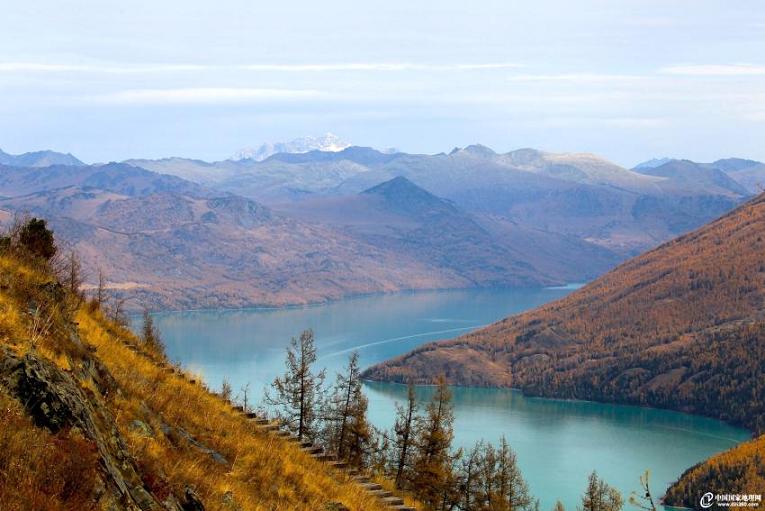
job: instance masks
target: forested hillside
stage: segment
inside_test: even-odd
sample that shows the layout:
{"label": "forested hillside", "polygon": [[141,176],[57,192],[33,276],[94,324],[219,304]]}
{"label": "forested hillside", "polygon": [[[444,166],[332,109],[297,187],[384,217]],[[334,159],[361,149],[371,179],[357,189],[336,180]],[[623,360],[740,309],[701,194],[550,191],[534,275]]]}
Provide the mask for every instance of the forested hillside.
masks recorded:
{"label": "forested hillside", "polygon": [[400,358],[370,369],[366,376],[376,379],[427,381],[443,371],[452,382],[477,385],[517,386],[532,394],[646,404],[714,416],[759,430],[765,429],[765,381],[762,377],[765,358],[765,196],[760,196],[713,223],[632,260],[566,298],[452,341],[426,345]]}
{"label": "forested hillside", "polygon": [[[396,359],[369,369],[364,376],[375,380],[428,382],[442,373],[453,383],[489,386],[514,386],[531,395],[594,400],[655,406],[715,417],[751,428],[758,434],[765,430],[765,195],[760,196],[716,221],[630,261],[564,299],[505,320],[455,340],[428,344]],[[761,439],[733,450],[690,470],[668,495],[672,502],[688,504],[703,491],[733,492],[753,487],[764,475],[765,445]]]}
{"label": "forested hillside", "polygon": [[[673,506],[698,508],[699,497],[702,493],[709,492],[716,494],[761,495],[765,484],[765,434],[757,438],[717,455],[687,470],[678,481],[669,488],[664,499],[665,503]],[[754,509],[760,509],[764,504],[760,500],[760,506]]]}

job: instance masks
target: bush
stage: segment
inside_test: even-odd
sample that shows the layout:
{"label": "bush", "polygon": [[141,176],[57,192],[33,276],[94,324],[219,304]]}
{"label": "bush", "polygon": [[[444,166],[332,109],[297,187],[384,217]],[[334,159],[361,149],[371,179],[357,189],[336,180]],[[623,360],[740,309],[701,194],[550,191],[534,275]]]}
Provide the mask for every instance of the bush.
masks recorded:
{"label": "bush", "polygon": [[22,225],[19,231],[18,239],[19,245],[33,255],[48,260],[52,259],[56,252],[56,248],[54,240],[53,232],[47,228],[46,221],[42,219],[32,218]]}
{"label": "bush", "polygon": [[63,431],[54,435],[44,429],[35,427],[17,402],[0,392],[0,502],[4,511],[67,511],[96,509],[93,494],[96,483],[97,452],[93,443],[76,434]]}

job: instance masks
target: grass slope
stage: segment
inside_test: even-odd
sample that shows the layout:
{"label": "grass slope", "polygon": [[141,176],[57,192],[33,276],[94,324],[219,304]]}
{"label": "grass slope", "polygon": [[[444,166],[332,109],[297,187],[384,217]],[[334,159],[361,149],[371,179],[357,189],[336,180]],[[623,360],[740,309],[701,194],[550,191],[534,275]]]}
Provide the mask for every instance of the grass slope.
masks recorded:
{"label": "grass slope", "polygon": [[[321,464],[292,444],[259,431],[240,414],[233,412],[229,404],[199,384],[162,369],[163,359],[157,352],[144,357],[133,350],[141,342],[130,331],[106,318],[98,308],[90,306],[62,289],[45,266],[0,254],[0,501],[4,510],[41,510],[134,509],[136,505],[146,509],[179,509],[192,494],[209,510],[321,510],[336,500],[355,510],[381,510],[381,504],[346,476]],[[41,408],[35,399],[18,399],[32,391],[45,402]]]}

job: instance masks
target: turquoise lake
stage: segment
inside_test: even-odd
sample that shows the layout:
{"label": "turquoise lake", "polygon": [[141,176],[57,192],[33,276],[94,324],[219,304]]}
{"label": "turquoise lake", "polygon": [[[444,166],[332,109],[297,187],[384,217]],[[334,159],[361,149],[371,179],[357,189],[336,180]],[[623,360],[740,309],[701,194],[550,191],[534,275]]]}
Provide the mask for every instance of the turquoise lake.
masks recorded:
{"label": "turquoise lake", "polygon": [[[329,382],[334,381],[334,371],[344,366],[350,353],[358,350],[363,367],[387,359],[429,341],[455,337],[506,316],[543,304],[569,293],[575,288],[466,290],[405,293],[354,298],[311,307],[162,313],[154,316],[172,359],[201,375],[212,389],[217,389],[226,377],[237,391],[249,383],[250,400],[258,401],[265,386],[284,370],[285,349],[291,337],[310,327],[315,332],[319,358],[317,366],[327,368]],[[588,402],[530,398],[514,390],[470,388],[454,388],[455,445],[468,447],[480,439],[495,441],[504,434],[517,453],[520,466],[533,494],[540,499],[543,510],[549,510],[558,498],[571,510],[575,510],[589,474],[594,469],[626,496],[638,487],[638,477],[645,469],[651,469],[654,493],[659,494],[688,467],[749,437],[749,432],[712,419],[662,410]],[[369,400],[369,418],[378,427],[388,429],[392,424],[395,404],[407,398],[404,385],[369,383],[364,386]],[[417,388],[420,398],[427,399],[433,389],[425,387]]]}

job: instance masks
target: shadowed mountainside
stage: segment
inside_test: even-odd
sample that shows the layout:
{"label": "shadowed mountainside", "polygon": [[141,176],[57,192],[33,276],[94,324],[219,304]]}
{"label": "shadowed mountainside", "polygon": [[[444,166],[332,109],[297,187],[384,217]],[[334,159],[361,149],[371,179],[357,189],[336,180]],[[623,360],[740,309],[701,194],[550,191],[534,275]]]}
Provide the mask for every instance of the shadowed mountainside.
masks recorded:
{"label": "shadowed mountainside", "polygon": [[534,274],[540,272],[552,281],[579,282],[593,278],[618,263],[619,257],[601,247],[575,238],[530,229],[487,215],[474,215],[465,211],[453,202],[437,197],[403,177],[397,177],[349,197],[322,197],[278,205],[279,211],[301,220],[334,227],[368,244],[407,255],[437,267],[447,268],[463,277],[473,284],[483,286],[534,285]]}

